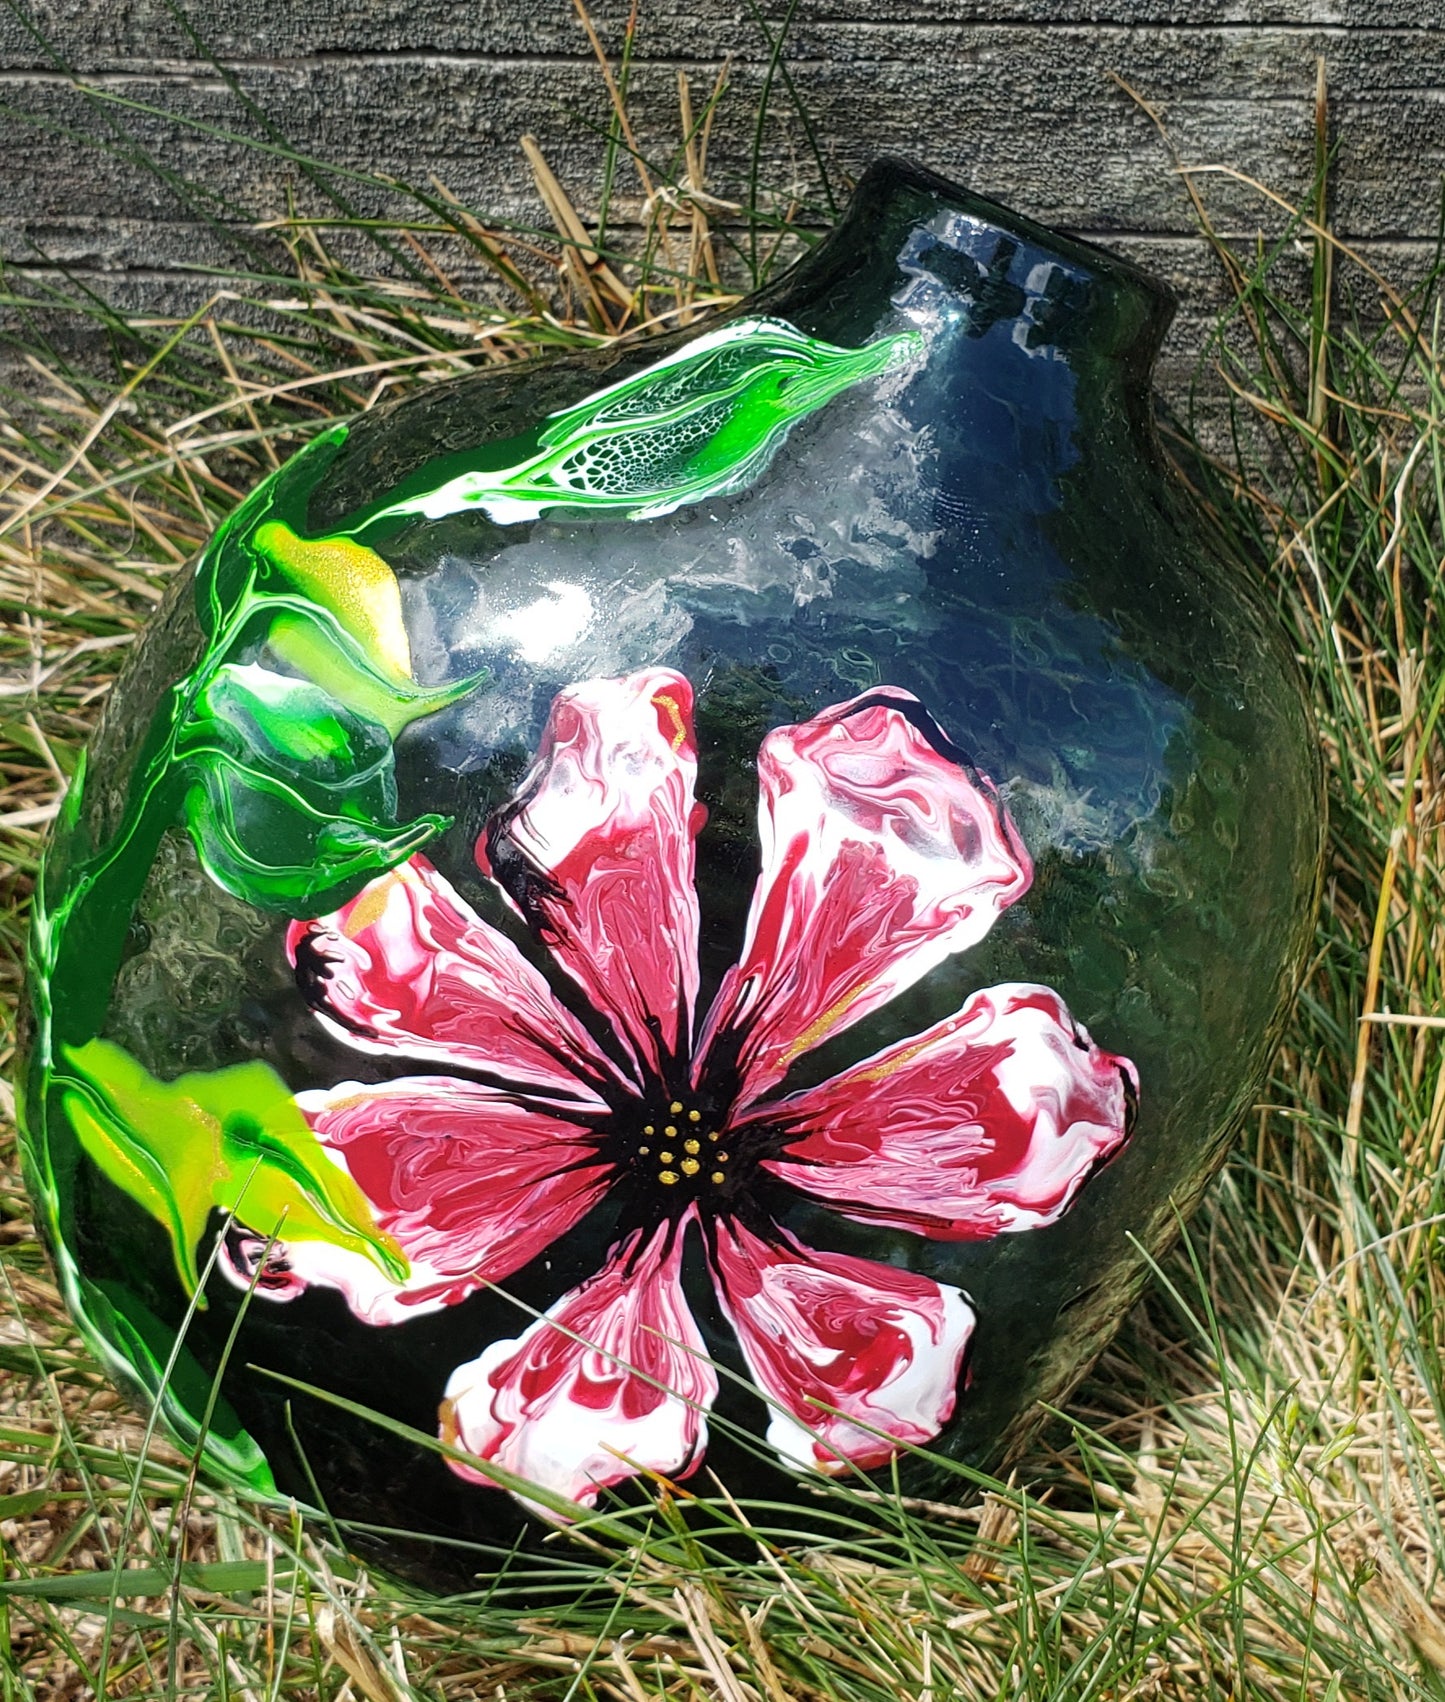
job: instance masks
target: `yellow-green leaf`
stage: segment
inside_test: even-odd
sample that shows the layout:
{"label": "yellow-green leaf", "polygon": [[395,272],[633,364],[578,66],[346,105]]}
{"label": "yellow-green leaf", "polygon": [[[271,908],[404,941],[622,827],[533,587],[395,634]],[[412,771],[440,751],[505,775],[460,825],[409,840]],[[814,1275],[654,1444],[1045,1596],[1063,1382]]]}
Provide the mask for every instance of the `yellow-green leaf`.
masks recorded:
{"label": "yellow-green leaf", "polygon": [[285,610],[273,618],[268,635],[269,647],[281,661],[310,680],[345,708],[384,727],[394,739],[411,722],[431,714],[475,689],[485,675],[474,676],[440,687],[421,687],[408,680],[397,682],[360,660],[361,651],[350,656],[335,627],[321,618]]}
{"label": "yellow-green leaf", "polygon": [[395,686],[411,684],[412,665],[398,582],[390,566],[376,552],[346,537],[303,540],[282,522],[269,521],[258,528],[251,542],[270,559],[307,598],[329,611],[356,642],[377,672]]}
{"label": "yellow-green leaf", "polygon": [[368,1256],[392,1280],[404,1280],[408,1266],[395,1242],[376,1228],[364,1196],[349,1176],[329,1159],[277,1074],[261,1061],[183,1075],[168,1084],[155,1078],[119,1046],[98,1039],[65,1052],[73,1073],[63,1089],[64,1109],[83,1148],[104,1174],[161,1222],[171,1235],[177,1271],[188,1293],[198,1287],[198,1250],[213,1211],[230,1212],[257,1233],[290,1241],[319,1240]]}

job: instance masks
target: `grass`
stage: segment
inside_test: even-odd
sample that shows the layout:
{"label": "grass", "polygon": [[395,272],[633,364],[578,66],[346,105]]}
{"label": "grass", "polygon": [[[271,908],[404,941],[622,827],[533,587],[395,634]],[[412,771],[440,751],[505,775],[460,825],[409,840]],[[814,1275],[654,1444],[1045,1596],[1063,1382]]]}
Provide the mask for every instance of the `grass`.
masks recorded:
{"label": "grass", "polygon": [[[1441,1372],[1445,1116],[1445,792],[1440,617],[1445,578],[1445,336],[1437,273],[1403,290],[1380,281],[1328,231],[1325,151],[1304,207],[1260,187],[1261,242],[1231,247],[1210,226],[1208,172],[1184,178],[1232,298],[1200,366],[1200,401],[1228,399],[1228,430],[1175,436],[1181,467],[1266,576],[1310,678],[1331,778],[1330,868],[1316,954],[1270,1090],[1186,1237],[1051,1437],[1017,1471],[960,1508],[828,1490],[833,1536],[782,1547],[786,1511],[714,1501],[715,1536],[690,1535],[671,1513],[599,1527],[557,1548],[555,1605],[529,1617],[500,1589],[438,1602],[364,1571],[328,1533],[217,1491],[111,1392],[78,1346],[59,1304],[11,1162],[0,1175],[0,1542],[0,1696],[291,1698],[716,1698],[720,1702],[976,1698],[1434,1698],[1445,1696],[1445,1393]],[[528,154],[554,230],[502,229],[428,185],[385,222],[355,216],[347,183],[307,162],[315,209],[273,222],[236,275],[184,321],[117,314],[64,277],[9,273],[0,287],[31,382],[0,422],[0,859],[0,974],[18,992],[27,899],[49,820],[125,650],[177,571],[252,482],[332,417],[471,367],[689,320],[768,268],[813,215],[751,185],[742,214],[705,187],[708,126],[724,90],[682,94],[674,159],[638,160],[628,113],[626,47],[612,66],[602,215],[585,226],[537,153]],[[49,332],[80,317],[114,352],[113,379],[68,362]],[[289,256],[286,275],[266,272],[266,242]],[[642,224],[620,224],[626,180]],[[787,89],[780,34],[770,85]]]}

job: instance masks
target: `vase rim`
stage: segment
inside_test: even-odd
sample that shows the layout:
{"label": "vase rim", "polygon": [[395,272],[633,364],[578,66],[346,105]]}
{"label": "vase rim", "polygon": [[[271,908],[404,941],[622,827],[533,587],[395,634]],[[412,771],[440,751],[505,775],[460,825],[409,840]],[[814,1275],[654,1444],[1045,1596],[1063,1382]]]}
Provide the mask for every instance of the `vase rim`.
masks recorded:
{"label": "vase rim", "polygon": [[878,200],[894,200],[910,191],[931,198],[939,207],[962,214],[1043,251],[1094,279],[1142,294],[1152,302],[1155,312],[1172,318],[1179,301],[1172,287],[1143,267],[1101,245],[1037,221],[992,198],[965,187],[905,156],[886,154],[871,161],[857,181],[852,200],[840,224]]}

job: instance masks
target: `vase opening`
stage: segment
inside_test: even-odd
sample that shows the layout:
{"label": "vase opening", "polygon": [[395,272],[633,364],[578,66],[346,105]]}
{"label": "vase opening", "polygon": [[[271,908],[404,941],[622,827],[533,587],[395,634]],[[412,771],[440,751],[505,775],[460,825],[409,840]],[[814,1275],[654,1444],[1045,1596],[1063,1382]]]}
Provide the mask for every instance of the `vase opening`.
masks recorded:
{"label": "vase opening", "polygon": [[817,305],[809,330],[842,338],[863,328],[849,324],[866,302],[876,309],[884,295],[904,316],[927,315],[951,319],[967,339],[981,339],[999,325],[1023,353],[1066,359],[1074,348],[1117,361],[1124,381],[1147,376],[1176,309],[1174,294],[1156,278],[1097,245],[1050,229],[905,160],[884,157],[864,172],[847,213],[831,237],[783,279],[791,296],[810,296]]}

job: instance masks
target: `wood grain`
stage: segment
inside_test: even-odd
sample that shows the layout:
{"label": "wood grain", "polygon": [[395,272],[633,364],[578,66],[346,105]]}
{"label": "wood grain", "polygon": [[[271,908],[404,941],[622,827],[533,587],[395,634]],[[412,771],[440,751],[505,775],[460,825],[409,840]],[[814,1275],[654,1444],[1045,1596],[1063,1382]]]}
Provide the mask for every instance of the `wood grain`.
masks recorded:
{"label": "wood grain", "polygon": [[[1305,194],[1313,172],[1313,78],[1318,55],[1328,64],[1336,154],[1333,220],[1387,271],[1406,278],[1424,262],[1436,229],[1445,147],[1445,37],[1436,0],[1028,0],[802,0],[789,39],[790,78],[816,129],[834,195],[878,152],[902,152],[1045,221],[1112,243],[1171,279],[1185,304],[1163,379],[1177,392],[1218,298],[1215,271],[1194,234],[1188,206],[1153,123],[1117,82],[1120,77],[1160,109],[1186,162],[1231,165],[1287,194]],[[163,7],[148,0],[50,0],[30,17],[0,11],[0,138],[7,162],[0,253],[25,268],[63,266],[124,302],[165,310],[212,286],[198,272],[239,268],[235,229],[283,211],[288,195],[319,211],[322,196],[293,163],[267,150],[269,121],[291,146],[345,171],[442,182],[475,210],[530,225],[546,222],[518,144],[530,132],[580,207],[596,201],[607,97],[569,0],[379,0],[343,7],[314,0],[217,0],[191,11],[225,76]],[[705,0],[644,0],[630,96],[643,153],[664,169],[679,146],[675,76],[684,67],[700,102],[724,58],[732,56],[731,85],[713,131],[709,186],[737,197],[749,180],[756,100],[767,73],[769,43],[750,6]],[[759,161],[760,181],[827,217],[827,194],[788,93],[776,79]],[[1218,176],[1207,183],[1221,225],[1238,234],[1277,231],[1280,216],[1251,188]],[[336,174],[327,179],[362,212],[383,216],[400,204],[382,189]],[[189,202],[144,166],[144,154],[175,178],[208,184],[215,199]],[[605,42],[617,43],[625,6],[600,0],[594,11]],[[642,213],[628,172],[619,221]],[[80,71],[104,100],[77,91],[70,71]],[[111,128],[107,150],[79,140]],[[776,29],[777,0],[762,5]]]}

